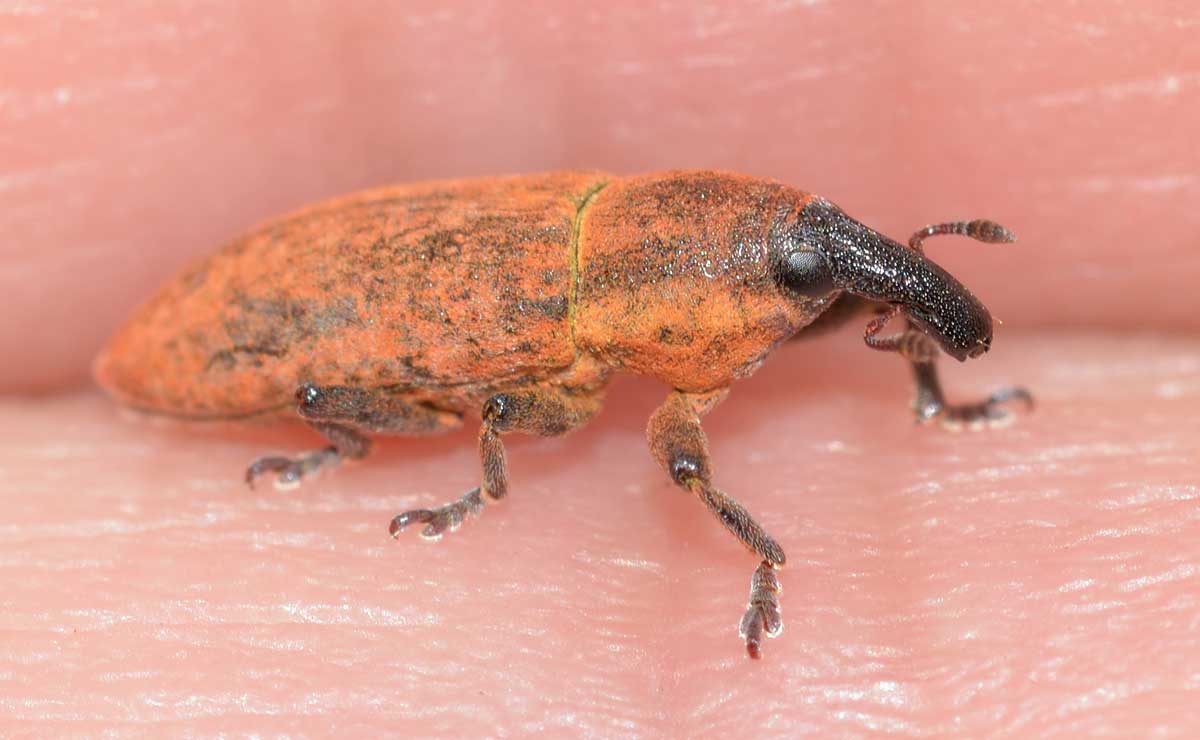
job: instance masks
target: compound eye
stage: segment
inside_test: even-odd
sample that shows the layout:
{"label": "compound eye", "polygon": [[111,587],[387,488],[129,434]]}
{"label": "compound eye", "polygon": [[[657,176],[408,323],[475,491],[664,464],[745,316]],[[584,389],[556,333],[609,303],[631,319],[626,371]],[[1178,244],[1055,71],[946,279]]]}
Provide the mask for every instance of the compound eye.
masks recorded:
{"label": "compound eye", "polygon": [[783,268],[783,284],[794,293],[811,298],[822,298],[835,290],[831,272],[824,258],[815,251],[796,251],[789,255]]}

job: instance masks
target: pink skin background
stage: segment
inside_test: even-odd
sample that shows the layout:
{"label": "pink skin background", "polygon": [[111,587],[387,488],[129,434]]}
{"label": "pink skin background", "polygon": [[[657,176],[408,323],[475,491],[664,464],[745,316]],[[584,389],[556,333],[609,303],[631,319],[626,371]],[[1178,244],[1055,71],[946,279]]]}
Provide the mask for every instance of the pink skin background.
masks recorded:
{"label": "pink skin background", "polygon": [[[0,5],[0,392],[0,735],[283,733],[301,735],[675,737],[1195,735],[1200,731],[1200,143],[1200,12],[1194,2],[993,3],[925,2],[604,3],[50,3],[33,0]],[[829,338],[784,346],[706,420],[719,483],[754,511],[789,553],[782,597],[786,630],[752,663],[735,635],[755,560],[656,467],[645,450],[644,421],[667,390],[646,379],[619,379],[601,416],[564,439],[508,438],[513,495],[437,545],[385,533],[395,512],[442,503],[478,483],[473,429],[440,439],[385,441],[370,461],[336,470],[289,494],[244,488],[240,472],[256,455],[310,448],[317,440],[301,428],[168,427],[129,419],[88,383],[88,362],[125,314],[177,269],[262,219],[326,196],[393,181],[568,168],[636,172],[701,165],[772,177],[817,191],[897,239],[931,220],[992,217],[1020,234],[1014,246],[940,238],[928,250],[1005,321],[987,358],[942,366],[948,393],[965,400],[1017,381],[1036,392],[1039,408],[1005,429],[957,433],[913,426],[909,374],[900,360],[864,349],[857,325]]]}

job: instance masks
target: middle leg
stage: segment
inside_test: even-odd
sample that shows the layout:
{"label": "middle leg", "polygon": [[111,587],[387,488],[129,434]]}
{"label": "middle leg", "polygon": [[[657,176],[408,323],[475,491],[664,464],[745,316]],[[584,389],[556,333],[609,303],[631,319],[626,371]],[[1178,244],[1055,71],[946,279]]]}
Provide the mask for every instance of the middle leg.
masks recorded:
{"label": "middle leg", "polygon": [[445,532],[457,529],[468,515],[479,515],[485,502],[495,502],[506,496],[508,489],[506,457],[500,435],[505,432],[518,431],[545,436],[561,435],[581,426],[599,410],[603,394],[597,390],[575,392],[559,387],[548,386],[493,395],[483,404],[478,445],[482,469],[482,483],[457,500],[433,509],[418,509],[401,513],[392,520],[389,531],[394,538],[413,523],[426,524],[420,536],[435,541]]}

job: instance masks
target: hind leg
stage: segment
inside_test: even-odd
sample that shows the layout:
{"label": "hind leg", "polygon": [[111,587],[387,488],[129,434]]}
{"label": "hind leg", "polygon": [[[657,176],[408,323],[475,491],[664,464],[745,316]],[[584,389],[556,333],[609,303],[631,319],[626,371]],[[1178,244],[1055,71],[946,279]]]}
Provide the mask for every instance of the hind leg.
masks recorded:
{"label": "hind leg", "polygon": [[423,403],[379,391],[343,386],[318,386],[305,383],[296,392],[297,412],[311,427],[332,442],[329,446],[294,457],[263,457],[251,464],[246,471],[245,480],[253,488],[256,478],[268,472],[275,472],[275,486],[282,489],[295,488],[304,477],[344,459],[360,459],[368,454],[371,444],[364,432],[417,435],[441,433],[452,430],[461,425],[461,415],[438,409]]}
{"label": "hind leg", "polygon": [[395,517],[389,528],[394,538],[413,523],[426,524],[420,535],[427,539],[438,539],[444,532],[456,529],[468,515],[476,515],[481,511],[485,501],[497,501],[507,495],[508,485],[505,451],[499,435],[512,430],[544,436],[558,436],[581,426],[599,410],[602,396],[599,391],[573,392],[556,386],[495,394],[484,403],[481,414],[482,420],[479,436],[479,451],[482,468],[482,483],[457,500],[434,509],[422,509],[407,511]]}

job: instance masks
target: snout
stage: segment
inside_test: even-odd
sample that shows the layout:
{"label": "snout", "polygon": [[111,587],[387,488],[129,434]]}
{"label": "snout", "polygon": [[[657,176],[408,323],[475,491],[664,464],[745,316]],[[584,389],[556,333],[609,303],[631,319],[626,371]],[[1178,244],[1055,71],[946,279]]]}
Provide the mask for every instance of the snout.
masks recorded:
{"label": "snout", "polygon": [[975,358],[981,356],[990,350],[991,338],[989,335],[987,338],[980,340],[979,344],[968,353],[969,358]]}
{"label": "snout", "polygon": [[[992,319],[986,308],[966,287],[919,251],[902,245],[852,219],[835,206],[818,199],[805,207],[796,226],[793,241],[808,246],[822,258],[831,286],[883,304],[898,306],[913,323],[936,341],[947,354],[961,361],[979,356],[988,351],[992,337]],[[803,263],[804,271],[788,263],[793,272],[802,273],[795,282],[802,288],[813,282],[798,279],[814,272],[808,260]]]}
{"label": "snout", "polygon": [[968,293],[956,295],[957,300],[939,302],[937,310],[929,310],[920,306],[910,305],[904,306],[903,313],[910,321],[936,341],[945,353],[960,361],[981,356],[990,349],[992,338],[992,324],[990,315],[974,296]]}

